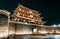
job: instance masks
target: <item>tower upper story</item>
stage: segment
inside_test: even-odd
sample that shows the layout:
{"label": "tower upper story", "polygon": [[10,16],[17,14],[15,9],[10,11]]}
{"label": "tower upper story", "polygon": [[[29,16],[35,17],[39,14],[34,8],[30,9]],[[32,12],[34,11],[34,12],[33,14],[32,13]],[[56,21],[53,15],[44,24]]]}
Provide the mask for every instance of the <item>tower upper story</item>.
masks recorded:
{"label": "tower upper story", "polygon": [[14,15],[13,13],[14,20],[19,21],[30,23],[42,25],[46,22],[44,22],[42,21],[42,17],[39,15],[41,15],[38,11],[30,9],[20,4],[19,3],[17,7],[14,11]]}

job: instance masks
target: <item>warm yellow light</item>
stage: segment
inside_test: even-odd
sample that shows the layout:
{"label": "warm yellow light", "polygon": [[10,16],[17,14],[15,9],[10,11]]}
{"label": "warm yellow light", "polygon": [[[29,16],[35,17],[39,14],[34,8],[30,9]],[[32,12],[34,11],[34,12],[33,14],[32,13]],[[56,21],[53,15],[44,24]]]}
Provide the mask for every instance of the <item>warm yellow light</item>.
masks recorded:
{"label": "warm yellow light", "polygon": [[21,8],[17,9],[20,11],[21,11]]}
{"label": "warm yellow light", "polygon": [[29,11],[29,13],[32,13],[32,11]]}
{"label": "warm yellow light", "polygon": [[17,13],[17,16],[21,15],[19,14],[21,13]]}
{"label": "warm yellow light", "polygon": [[30,15],[30,17],[33,17],[33,15]]}
{"label": "warm yellow light", "polygon": [[32,21],[30,22],[34,22],[36,21]]}
{"label": "warm yellow light", "polygon": [[32,32],[28,32],[30,31],[26,32],[28,31],[18,32],[20,31],[16,32],[17,35],[21,35],[28,34],[32,34]]}
{"label": "warm yellow light", "polygon": [[49,32],[47,30],[43,29],[42,29],[38,31],[39,33],[43,34],[47,34]]}
{"label": "warm yellow light", "polygon": [[0,32],[0,38],[7,37],[8,37],[8,31],[4,31]]}
{"label": "warm yellow light", "polygon": [[15,32],[14,31],[10,31],[9,34],[10,35],[15,34]]}
{"label": "warm yellow light", "polygon": [[34,34],[36,31],[37,33],[37,28],[33,29]]}

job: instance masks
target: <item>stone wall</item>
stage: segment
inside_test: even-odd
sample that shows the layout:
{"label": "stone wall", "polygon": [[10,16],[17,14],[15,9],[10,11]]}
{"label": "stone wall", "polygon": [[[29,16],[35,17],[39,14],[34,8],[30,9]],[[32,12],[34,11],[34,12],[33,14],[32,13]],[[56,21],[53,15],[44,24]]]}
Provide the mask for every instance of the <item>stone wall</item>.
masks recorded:
{"label": "stone wall", "polygon": [[8,16],[4,14],[3,13],[2,15],[0,11],[0,38],[3,37],[7,37],[8,35]]}
{"label": "stone wall", "polygon": [[32,34],[32,26],[21,24],[10,23],[9,26],[9,35],[14,35],[12,34],[21,35],[28,34]]}
{"label": "stone wall", "polygon": [[18,24],[16,27],[16,34],[32,34],[32,26],[26,25]]}
{"label": "stone wall", "polygon": [[9,35],[11,35],[15,34],[15,24],[11,23],[9,25]]}

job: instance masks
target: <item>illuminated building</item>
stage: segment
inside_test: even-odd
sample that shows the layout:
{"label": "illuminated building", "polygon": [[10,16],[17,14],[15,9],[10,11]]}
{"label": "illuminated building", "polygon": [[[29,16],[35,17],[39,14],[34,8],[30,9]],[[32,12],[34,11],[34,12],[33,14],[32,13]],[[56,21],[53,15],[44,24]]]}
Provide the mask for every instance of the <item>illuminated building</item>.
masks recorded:
{"label": "illuminated building", "polygon": [[14,19],[14,20],[18,21],[22,22],[20,21],[24,22],[36,24],[40,25],[44,25],[42,24],[46,23],[42,21],[42,17],[40,15],[42,14],[39,14],[39,12],[28,8],[23,6],[24,5],[20,5],[20,3],[15,10],[13,15]]}
{"label": "illuminated building", "polygon": [[[54,27],[54,26],[45,26],[45,25],[43,25],[45,22],[42,21],[42,18],[40,16],[41,14],[40,15],[39,12],[25,7],[24,6],[19,4],[18,7],[15,10],[13,14],[12,17],[10,17],[10,12],[7,11],[6,10],[0,10],[0,39],[1,37],[6,37],[12,35],[14,36],[14,35],[41,35],[41,34],[44,34],[45,35],[45,34],[60,34],[60,28],[59,27]],[[31,28],[35,26],[36,28]],[[11,19],[10,18],[11,18]]]}
{"label": "illuminated building", "polygon": [[6,10],[0,10],[0,38],[5,37],[9,36],[8,35],[9,27],[9,18],[10,12],[9,12]]}
{"label": "illuminated building", "polygon": [[[21,34],[19,35],[24,34],[33,34],[32,30],[33,31],[32,27],[35,25],[35,26],[38,25],[43,25],[45,22],[42,21],[42,17],[40,17],[41,13],[40,15],[39,12],[28,8],[23,6],[24,5],[21,5],[19,4],[16,9],[15,9],[13,14],[11,20],[12,21],[17,22],[15,23],[12,24],[12,25],[11,24],[13,22],[10,22],[10,27],[11,26],[13,26],[13,25],[14,24],[15,26],[15,31],[13,31],[17,33],[15,34]],[[18,24],[20,23],[22,23],[23,24]],[[33,24],[34,24],[34,25],[33,26]],[[12,28],[12,29],[13,29],[14,28]],[[37,33],[37,32],[36,31],[36,33]],[[19,22],[19,23],[18,23],[18,22]]]}
{"label": "illuminated building", "polygon": [[[51,34],[56,33],[60,30],[57,31],[54,29],[58,27],[52,27],[54,26],[49,27],[51,26],[47,26],[43,25],[46,23],[42,21],[41,13],[40,15],[39,12],[28,8],[23,6],[24,5],[19,4],[16,9],[15,9],[10,22],[10,27],[12,23],[12,27],[13,26],[15,25],[15,31],[14,30],[15,33],[20,35],[25,34],[38,34],[36,35],[40,34],[38,35],[43,34],[49,34],[50,33]],[[37,27],[32,29],[33,26]],[[14,24],[14,25],[13,25],[13,24]]]}

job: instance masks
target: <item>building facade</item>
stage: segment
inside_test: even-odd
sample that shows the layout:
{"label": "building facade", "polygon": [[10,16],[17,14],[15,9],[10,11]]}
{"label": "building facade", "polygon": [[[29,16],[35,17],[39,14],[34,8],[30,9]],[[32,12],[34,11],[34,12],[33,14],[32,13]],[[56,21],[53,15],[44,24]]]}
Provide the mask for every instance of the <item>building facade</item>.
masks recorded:
{"label": "building facade", "polygon": [[17,8],[15,10],[12,16],[10,18],[10,12],[9,12],[5,10],[0,10],[0,38],[10,36],[14,37],[12,36],[17,35],[40,35],[53,34],[60,34],[60,28],[58,27],[48,26],[42,25],[46,22],[43,22],[41,16],[40,18],[41,13],[40,15],[39,12],[25,7],[24,6],[19,4]]}
{"label": "building facade", "polygon": [[5,10],[0,10],[0,38],[3,37],[7,37],[8,36],[9,24],[9,12]]}
{"label": "building facade", "polygon": [[24,5],[19,4],[15,10],[14,11],[14,15],[13,13],[14,20],[18,21],[22,22],[20,21],[24,22],[36,24],[43,25],[45,22],[42,21],[42,17],[40,16],[41,14],[37,11],[33,10],[23,6]]}

